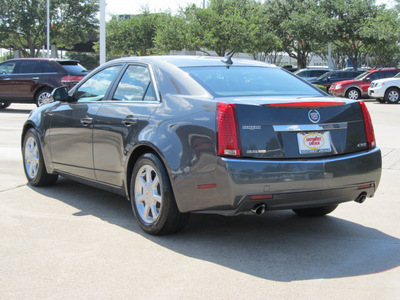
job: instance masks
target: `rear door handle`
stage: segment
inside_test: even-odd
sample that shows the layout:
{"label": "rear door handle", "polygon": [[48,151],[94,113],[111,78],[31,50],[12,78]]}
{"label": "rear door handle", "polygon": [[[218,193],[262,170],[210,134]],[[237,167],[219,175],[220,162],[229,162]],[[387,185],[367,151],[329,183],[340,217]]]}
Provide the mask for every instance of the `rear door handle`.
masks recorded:
{"label": "rear door handle", "polygon": [[133,125],[137,124],[138,120],[139,119],[132,117],[134,116],[127,116],[126,118],[122,120],[122,123],[126,126],[128,127]]}
{"label": "rear door handle", "polygon": [[11,80],[11,78],[3,78],[3,80]]}
{"label": "rear door handle", "polygon": [[38,80],[40,78],[38,77],[32,77],[33,80]]}
{"label": "rear door handle", "polygon": [[86,126],[92,123],[93,119],[94,118],[82,118],[80,121],[83,126]]}

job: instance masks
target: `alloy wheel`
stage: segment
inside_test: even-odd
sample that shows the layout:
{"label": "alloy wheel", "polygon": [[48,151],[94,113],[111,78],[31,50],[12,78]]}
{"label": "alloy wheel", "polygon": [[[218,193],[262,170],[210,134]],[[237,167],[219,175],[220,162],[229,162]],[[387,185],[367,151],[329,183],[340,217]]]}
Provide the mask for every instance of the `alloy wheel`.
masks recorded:
{"label": "alloy wheel", "polygon": [[159,176],[156,170],[151,166],[146,164],[140,168],[136,176],[135,181],[135,203],[138,214],[142,221],[148,224],[153,224],[158,218],[160,214],[162,207],[162,199],[161,186]]}
{"label": "alloy wheel", "polygon": [[39,152],[38,145],[36,141],[33,137],[29,137],[26,142],[25,147],[24,154],[24,158],[25,168],[27,176],[31,179],[34,179],[38,172],[39,164]]}

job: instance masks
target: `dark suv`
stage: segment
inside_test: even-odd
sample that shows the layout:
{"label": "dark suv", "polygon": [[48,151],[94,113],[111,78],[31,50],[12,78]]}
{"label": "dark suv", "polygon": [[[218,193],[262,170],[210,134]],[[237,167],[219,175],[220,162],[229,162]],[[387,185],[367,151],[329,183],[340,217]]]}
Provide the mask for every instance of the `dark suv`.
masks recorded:
{"label": "dark suv", "polygon": [[23,59],[14,59],[8,60],[0,64],[0,108],[6,108],[12,103],[34,103],[38,106],[45,104],[51,91],[56,87],[64,85],[70,89],[88,73],[86,69],[79,64],[78,61],[70,60],[66,60],[31,58],[25,58]]}
{"label": "dark suv", "polygon": [[358,76],[352,80],[339,81],[331,85],[328,93],[336,97],[344,97],[356,100],[360,98],[368,98],[368,89],[372,81],[374,80],[393,77],[400,72],[400,69],[396,68],[382,68],[380,69],[370,70],[363,73]]}
{"label": "dark suv", "polygon": [[347,70],[343,70],[339,71],[333,71],[326,73],[314,80],[309,83],[324,86],[328,89],[334,83],[340,81],[353,79],[365,71]]}

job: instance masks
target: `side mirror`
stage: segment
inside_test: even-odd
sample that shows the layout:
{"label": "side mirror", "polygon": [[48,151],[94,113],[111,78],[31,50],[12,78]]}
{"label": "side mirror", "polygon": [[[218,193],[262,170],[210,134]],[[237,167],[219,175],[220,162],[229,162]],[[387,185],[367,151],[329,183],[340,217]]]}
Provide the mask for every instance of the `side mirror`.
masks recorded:
{"label": "side mirror", "polygon": [[331,77],[329,75],[326,80],[329,81],[331,80]]}
{"label": "side mirror", "polygon": [[63,86],[55,88],[52,92],[51,95],[51,96],[55,102],[56,101],[67,102],[69,98],[68,94],[68,90],[67,87]]}
{"label": "side mirror", "polygon": [[369,77],[365,78],[365,81],[371,81],[371,79],[372,78]]}

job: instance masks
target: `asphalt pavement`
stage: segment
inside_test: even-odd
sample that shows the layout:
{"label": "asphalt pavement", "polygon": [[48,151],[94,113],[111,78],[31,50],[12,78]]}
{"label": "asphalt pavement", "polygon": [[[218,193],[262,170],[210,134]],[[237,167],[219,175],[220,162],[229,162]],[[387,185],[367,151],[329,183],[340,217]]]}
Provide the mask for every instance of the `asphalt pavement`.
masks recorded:
{"label": "asphalt pavement", "polygon": [[23,172],[20,145],[21,128],[34,105],[14,104],[0,113],[0,299],[240,299],[400,299],[400,110],[400,106],[366,101],[374,124],[377,143],[383,154],[383,172],[380,186],[375,196],[362,204],[353,202],[343,204],[327,217],[309,219],[298,217],[290,211],[268,212],[261,216],[228,217],[212,215],[192,215],[187,225],[179,234],[161,237],[149,236],[142,232],[132,215],[129,202],[122,197],[62,178],[53,187],[37,188],[28,185]]}

